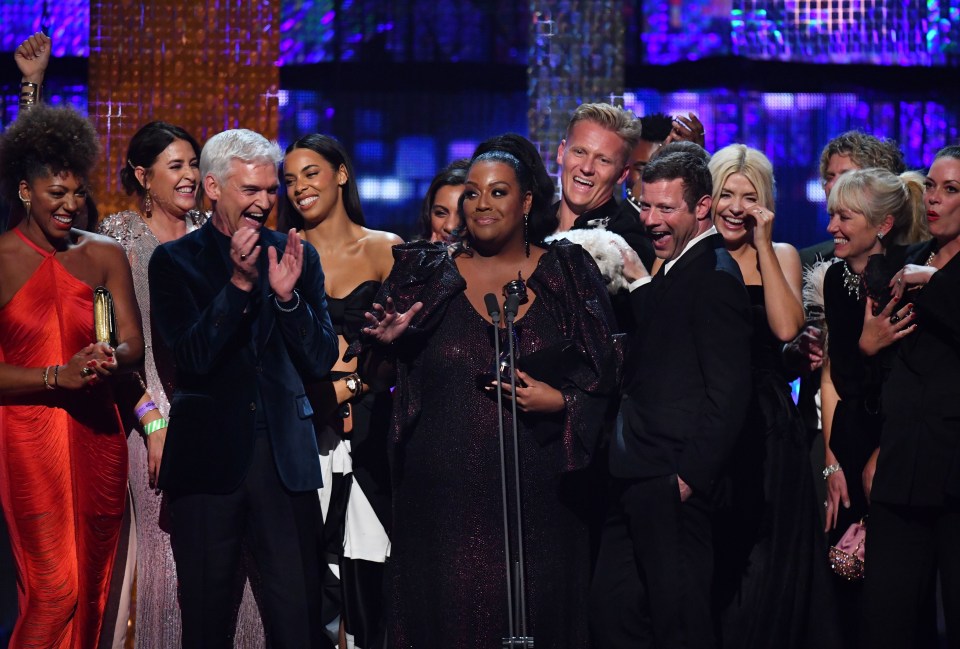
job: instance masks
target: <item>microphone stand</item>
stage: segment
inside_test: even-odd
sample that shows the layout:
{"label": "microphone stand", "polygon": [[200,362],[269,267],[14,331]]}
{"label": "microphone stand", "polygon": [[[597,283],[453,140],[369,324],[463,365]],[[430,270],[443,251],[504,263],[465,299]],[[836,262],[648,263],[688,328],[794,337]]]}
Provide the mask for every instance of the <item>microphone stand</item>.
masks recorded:
{"label": "microphone stand", "polygon": [[[496,393],[499,430],[499,440],[504,540],[507,593],[508,628],[509,638],[515,638],[512,592],[513,583],[512,570],[512,556],[509,535],[508,499],[507,484],[504,430],[502,412],[502,391],[498,386]],[[494,326],[493,334],[494,344],[494,375],[499,383],[501,375],[500,368],[500,341],[499,336],[500,310],[498,301],[494,293],[489,293],[484,296],[485,304]]]}
{"label": "microphone stand", "polygon": [[[525,293],[525,287],[520,281],[509,283],[505,289],[507,295],[504,306],[508,341],[508,360],[510,375],[511,393],[514,397],[511,401],[513,444],[514,478],[516,515],[516,527],[518,546],[517,572],[515,586],[518,592],[517,600],[519,624],[519,636],[513,635],[511,623],[511,635],[503,640],[503,647],[510,649],[518,648],[533,649],[534,639],[527,634],[527,623],[525,593],[525,571],[524,542],[521,501],[521,484],[519,460],[518,427],[516,398],[516,374],[514,334],[514,322],[521,299],[520,291]],[[501,430],[502,428],[502,409],[501,412]],[[508,581],[508,593],[511,586]]]}

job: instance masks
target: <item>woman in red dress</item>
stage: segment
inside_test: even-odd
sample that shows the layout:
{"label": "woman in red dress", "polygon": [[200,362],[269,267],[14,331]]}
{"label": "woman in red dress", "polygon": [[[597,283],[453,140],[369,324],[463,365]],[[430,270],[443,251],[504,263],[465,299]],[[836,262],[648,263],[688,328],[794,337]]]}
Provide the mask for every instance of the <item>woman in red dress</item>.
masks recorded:
{"label": "woman in red dress", "polygon": [[[0,190],[15,208],[16,227],[0,236],[0,499],[10,535],[18,576],[20,615],[9,647],[89,648],[97,646],[124,506],[127,471],[126,439],[108,384],[111,375],[139,364],[143,355],[143,337],[129,267],[122,249],[113,240],[73,228],[74,221],[86,218],[86,180],[98,150],[96,134],[87,120],[71,110],[37,106],[22,114],[0,137]],[[117,346],[94,342],[93,294],[96,286],[105,286],[114,296]]]}

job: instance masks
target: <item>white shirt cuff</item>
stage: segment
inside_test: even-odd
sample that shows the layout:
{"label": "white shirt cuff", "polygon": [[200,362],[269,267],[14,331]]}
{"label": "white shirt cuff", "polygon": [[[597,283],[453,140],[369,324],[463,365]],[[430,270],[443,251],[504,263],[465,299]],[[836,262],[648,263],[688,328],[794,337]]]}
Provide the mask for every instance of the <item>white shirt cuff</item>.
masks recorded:
{"label": "white shirt cuff", "polygon": [[640,287],[652,281],[651,275],[646,277],[640,278],[631,283],[628,288],[630,292],[631,292]]}

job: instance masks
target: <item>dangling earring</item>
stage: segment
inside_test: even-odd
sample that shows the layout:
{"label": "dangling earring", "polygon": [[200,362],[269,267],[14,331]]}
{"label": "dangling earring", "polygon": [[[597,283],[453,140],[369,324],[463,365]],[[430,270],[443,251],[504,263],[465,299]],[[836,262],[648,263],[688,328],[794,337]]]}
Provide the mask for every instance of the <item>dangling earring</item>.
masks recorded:
{"label": "dangling earring", "polygon": [[25,211],[27,215],[29,215],[31,206],[31,202],[29,199],[25,199],[21,193],[18,189],[18,197],[21,201],[23,205]]}
{"label": "dangling earring", "polygon": [[530,247],[528,235],[528,227],[529,215],[525,213],[524,215],[523,232],[524,243],[525,249],[526,257],[530,257]]}
{"label": "dangling earring", "polygon": [[145,214],[148,218],[151,217],[152,207],[152,200],[148,189],[146,192],[143,205]]}

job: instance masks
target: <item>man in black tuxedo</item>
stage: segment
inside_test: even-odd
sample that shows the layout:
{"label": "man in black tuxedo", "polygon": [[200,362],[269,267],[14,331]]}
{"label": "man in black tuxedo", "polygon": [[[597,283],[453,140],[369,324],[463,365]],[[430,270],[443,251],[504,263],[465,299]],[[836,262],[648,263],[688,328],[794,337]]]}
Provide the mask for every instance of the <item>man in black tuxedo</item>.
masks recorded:
{"label": "man in black tuxedo", "polygon": [[713,558],[711,515],[714,484],[733,448],[742,425],[751,391],[750,358],[751,309],[739,269],[711,222],[712,183],[705,156],[666,146],[643,170],[640,214],[663,266],[654,278],[637,279],[631,296],[637,322],[626,361],[617,429],[611,442],[610,469],[614,482],[591,595],[591,625],[599,647],[711,647],[715,643],[710,598]]}
{"label": "man in black tuxedo", "polygon": [[333,364],[339,348],[328,314],[318,253],[292,230],[285,236],[261,227],[277,199],[279,147],[255,132],[240,129],[223,132],[206,142],[199,165],[205,191],[213,205],[213,217],[200,229],[157,249],[150,262],[149,275],[154,330],[171,350],[176,363],[176,387],[159,479],[168,496],[172,523],[171,540],[178,572],[184,648],[231,648],[234,642],[236,577],[240,569],[241,541],[248,541],[262,584],[261,612],[272,647],[320,647],[318,537],[321,469],[304,381],[322,379]]}

